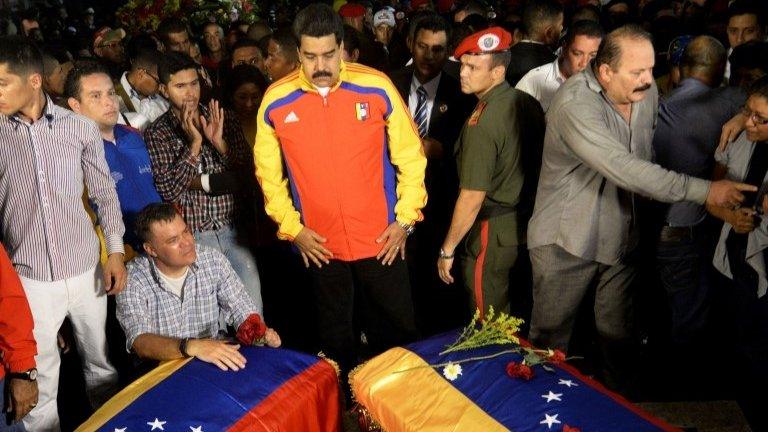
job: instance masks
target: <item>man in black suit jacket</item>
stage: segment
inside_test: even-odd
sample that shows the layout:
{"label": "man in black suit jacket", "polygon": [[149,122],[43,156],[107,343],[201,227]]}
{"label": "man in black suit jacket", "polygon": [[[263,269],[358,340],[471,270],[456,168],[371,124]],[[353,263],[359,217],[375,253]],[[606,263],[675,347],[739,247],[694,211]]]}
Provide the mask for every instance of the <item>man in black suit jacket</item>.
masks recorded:
{"label": "man in black suit jacket", "polygon": [[421,331],[428,334],[458,326],[465,320],[465,300],[463,291],[451,292],[440,284],[434,264],[440,244],[449,227],[458,190],[458,181],[454,153],[454,146],[463,125],[477,102],[475,96],[462,94],[459,81],[443,72],[448,56],[449,24],[438,14],[422,17],[416,25],[409,49],[413,57],[413,65],[392,73],[391,78],[410,110],[419,129],[428,163],[425,181],[429,199],[423,211],[424,219],[408,243],[408,259],[412,281],[417,321]]}
{"label": "man in black suit jacket", "polygon": [[511,57],[511,62],[506,74],[506,79],[513,88],[521,78],[532,69],[545,64],[553,62],[556,58],[552,48],[558,44],[563,26],[564,14],[562,4],[557,0],[536,0],[528,3],[524,10],[522,19],[526,38],[516,44],[510,49]]}

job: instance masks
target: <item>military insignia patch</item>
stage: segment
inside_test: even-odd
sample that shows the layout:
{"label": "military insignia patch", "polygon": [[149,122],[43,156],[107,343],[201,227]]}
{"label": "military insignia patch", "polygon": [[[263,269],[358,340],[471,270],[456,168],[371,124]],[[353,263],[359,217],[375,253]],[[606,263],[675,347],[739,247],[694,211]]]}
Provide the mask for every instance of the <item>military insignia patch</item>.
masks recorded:
{"label": "military insignia patch", "polygon": [[356,116],[357,120],[362,121],[367,120],[369,117],[369,104],[366,102],[359,102],[355,104]]}
{"label": "military insignia patch", "polygon": [[440,113],[445,113],[448,109],[448,108],[447,104],[441,104],[438,109]]}
{"label": "military insignia patch", "polygon": [[483,111],[487,105],[484,101],[479,103],[478,104],[475,109],[472,113],[468,121],[468,125],[471,126],[477,125],[481,116]]}
{"label": "military insignia patch", "polygon": [[478,47],[483,51],[491,51],[495,49],[499,46],[500,42],[500,38],[495,34],[491,33],[486,34],[481,36],[478,40]]}

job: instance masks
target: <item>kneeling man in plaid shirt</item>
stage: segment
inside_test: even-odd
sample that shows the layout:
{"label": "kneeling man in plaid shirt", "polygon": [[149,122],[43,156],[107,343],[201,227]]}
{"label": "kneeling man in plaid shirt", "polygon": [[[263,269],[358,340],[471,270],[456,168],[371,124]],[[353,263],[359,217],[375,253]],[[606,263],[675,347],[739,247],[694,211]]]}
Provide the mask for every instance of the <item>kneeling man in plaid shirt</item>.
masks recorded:
{"label": "kneeling man in plaid shirt", "polygon": [[157,360],[167,360],[185,357],[195,357],[214,364],[223,370],[238,370],[245,367],[246,360],[238,350],[240,345],[223,339],[227,329],[221,328],[219,317],[222,312],[233,318],[238,340],[242,345],[263,342],[272,347],[280,346],[280,337],[274,330],[267,327],[257,312],[256,304],[246,292],[241,281],[224,255],[217,250],[196,244],[194,237],[184,221],[170,203],[149,204],[139,214],[135,222],[136,232],[147,255],[136,258],[128,266],[128,283],[126,288],[117,298],[117,317],[127,337],[127,348],[142,358]]}

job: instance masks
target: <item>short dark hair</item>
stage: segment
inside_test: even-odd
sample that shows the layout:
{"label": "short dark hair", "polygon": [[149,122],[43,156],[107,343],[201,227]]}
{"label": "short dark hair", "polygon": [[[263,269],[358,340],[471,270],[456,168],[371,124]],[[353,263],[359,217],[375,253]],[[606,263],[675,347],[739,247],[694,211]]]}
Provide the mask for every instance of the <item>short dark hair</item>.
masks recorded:
{"label": "short dark hair", "polygon": [[512,56],[510,50],[503,50],[505,51],[495,52],[491,54],[491,62],[490,69],[494,68],[498,66],[503,66],[507,69],[511,61]]}
{"label": "short dark hair", "polygon": [[68,98],[73,98],[80,101],[81,85],[81,81],[84,77],[96,74],[104,74],[109,76],[109,71],[104,65],[97,61],[93,60],[86,60],[84,61],[76,62],[71,70],[67,75],[64,87],[64,96]]}
{"label": "short dark hair", "polygon": [[750,41],[738,46],[734,48],[729,58],[732,71],[742,68],[749,69],[760,69],[768,73],[768,42],[754,41]]}
{"label": "short dark hair", "polygon": [[768,100],[768,76],[763,76],[755,81],[749,88],[747,93],[749,97],[754,96],[758,96]]}
{"label": "short dark hair", "polygon": [[181,216],[173,204],[160,202],[150,204],[146,206],[140,211],[136,217],[134,225],[134,230],[136,235],[142,243],[147,242],[151,235],[151,224],[158,222],[163,222],[170,223],[177,217]]}
{"label": "short dark hair", "polygon": [[344,44],[344,48],[347,52],[351,54],[355,49],[360,50],[360,40],[354,28],[350,26],[345,24],[344,27],[344,35],[343,40]]}
{"label": "short dark hair", "polygon": [[43,76],[50,76],[53,72],[60,64],[59,60],[47,49],[41,50],[41,55],[43,62]]}
{"label": "short dark hair", "polygon": [[556,0],[531,0],[525,7],[522,15],[523,29],[526,35],[530,36],[535,34],[541,29],[555,20],[564,13],[564,9],[561,3]]}
{"label": "short dark hair", "polygon": [[621,52],[620,41],[625,39],[640,40],[645,40],[652,43],[652,36],[646,31],[639,26],[634,24],[629,24],[612,31],[605,36],[601,42],[593,64],[597,67],[603,64],[607,64],[614,69],[618,66],[621,56]]}
{"label": "short dark hair", "polygon": [[344,35],[344,30],[343,23],[340,16],[328,5],[320,3],[313,3],[301,10],[297,15],[293,24],[293,33],[298,45],[302,36],[317,37],[317,38],[333,34],[338,45],[342,43]]}
{"label": "short dark hair", "polygon": [[254,66],[246,64],[236,66],[228,73],[224,93],[227,104],[231,109],[233,106],[233,100],[235,91],[241,86],[248,83],[252,83],[258,87],[262,93],[265,92],[268,85],[264,75]]}
{"label": "short dark hair", "polygon": [[735,0],[728,8],[727,19],[726,24],[732,18],[736,16],[747,15],[755,15],[759,25],[762,31],[765,24],[765,18],[764,14],[765,10],[756,2],[752,0]]}
{"label": "short dark hair", "polygon": [[573,14],[571,19],[575,22],[583,20],[591,20],[599,23],[601,18],[600,11],[599,7],[589,4],[578,7]]}
{"label": "short dark hair", "polygon": [[162,84],[169,84],[172,75],[180,71],[185,70],[192,69],[197,71],[198,65],[193,59],[186,54],[175,52],[165,53],[162,60],[158,66],[158,75],[159,79]]}
{"label": "short dark hair", "polygon": [[573,23],[568,29],[563,40],[563,45],[567,46],[571,45],[577,36],[584,36],[590,38],[603,38],[605,34],[599,23],[591,20],[581,20]]}
{"label": "short dark hair", "polygon": [[152,68],[156,67],[163,62],[163,54],[155,48],[143,49],[135,53],[129,58],[132,69],[141,69],[152,70]]}
{"label": "short dark hair", "polygon": [[435,33],[440,32],[445,32],[446,36],[446,43],[450,40],[452,28],[446,20],[441,16],[435,13],[431,13],[418,21],[414,27],[413,38],[414,43],[420,30],[427,30]]}
{"label": "short dark hair", "polygon": [[161,42],[166,43],[169,41],[169,34],[176,33],[186,32],[189,37],[189,31],[187,26],[184,22],[177,18],[169,17],[160,22],[155,34]]}
{"label": "short dark hair", "polygon": [[35,73],[44,74],[44,67],[42,55],[39,50],[31,40],[20,36],[6,36],[0,38],[0,64],[6,64],[9,71],[20,76],[25,77]]}
{"label": "short dark hair", "polygon": [[243,38],[238,40],[233,45],[230,52],[234,53],[235,50],[242,48],[248,48],[253,47],[258,48],[261,52],[261,48],[258,41],[250,38]]}
{"label": "short dark hair", "polygon": [[125,53],[128,60],[132,64],[134,60],[139,54],[141,52],[147,50],[158,50],[158,45],[156,40],[152,36],[145,34],[142,34],[131,37],[125,48]]}
{"label": "short dark hair", "polygon": [[282,28],[267,36],[276,43],[287,58],[294,61],[298,61],[298,41],[291,30],[286,28]]}

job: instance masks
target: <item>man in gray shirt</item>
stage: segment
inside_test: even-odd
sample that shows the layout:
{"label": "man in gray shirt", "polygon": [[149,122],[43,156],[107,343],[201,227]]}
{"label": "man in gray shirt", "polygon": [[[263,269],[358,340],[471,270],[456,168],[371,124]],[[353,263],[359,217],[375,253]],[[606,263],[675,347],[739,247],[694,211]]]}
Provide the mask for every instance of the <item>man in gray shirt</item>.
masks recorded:
{"label": "man in gray shirt", "polygon": [[567,350],[579,305],[588,289],[596,285],[595,312],[596,328],[601,340],[607,372],[605,383],[617,389],[631,334],[631,294],[629,290],[635,271],[629,256],[637,244],[637,229],[634,192],[664,202],[688,201],[734,207],[744,198],[740,191],[757,188],[732,182],[711,182],[670,171],[652,163],[652,141],[658,106],[658,95],[653,78],[654,53],[649,34],[637,27],[625,26],[614,31],[605,38],[592,65],[567,81],[556,95],[548,112],[542,166],[534,212],[529,225],[528,237],[534,284],[530,338],[535,345]]}

